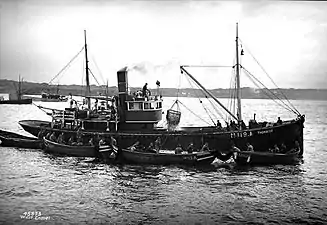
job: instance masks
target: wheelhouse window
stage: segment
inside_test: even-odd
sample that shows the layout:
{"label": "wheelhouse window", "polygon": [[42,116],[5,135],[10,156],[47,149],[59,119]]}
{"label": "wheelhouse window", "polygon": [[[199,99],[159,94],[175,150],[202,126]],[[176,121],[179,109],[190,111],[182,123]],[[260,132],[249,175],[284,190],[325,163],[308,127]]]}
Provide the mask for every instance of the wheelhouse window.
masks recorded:
{"label": "wheelhouse window", "polygon": [[129,102],[128,105],[128,109],[131,110],[142,110],[143,108],[143,104],[140,102]]}
{"label": "wheelhouse window", "polygon": [[135,110],[147,110],[158,109],[162,109],[162,102],[160,101],[148,101],[144,102],[132,101],[128,101],[127,104],[128,110],[134,111]]}
{"label": "wheelhouse window", "polygon": [[150,109],[151,108],[151,104],[149,103],[144,103],[144,109]]}

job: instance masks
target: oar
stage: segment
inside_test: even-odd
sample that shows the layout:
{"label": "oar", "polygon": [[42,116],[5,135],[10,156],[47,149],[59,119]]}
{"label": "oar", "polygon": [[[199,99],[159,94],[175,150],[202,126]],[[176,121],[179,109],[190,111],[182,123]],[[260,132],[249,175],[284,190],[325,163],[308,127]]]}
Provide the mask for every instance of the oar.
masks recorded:
{"label": "oar", "polygon": [[206,157],[199,158],[195,159],[197,160],[197,162],[204,160],[210,159],[216,156],[212,155],[210,155]]}

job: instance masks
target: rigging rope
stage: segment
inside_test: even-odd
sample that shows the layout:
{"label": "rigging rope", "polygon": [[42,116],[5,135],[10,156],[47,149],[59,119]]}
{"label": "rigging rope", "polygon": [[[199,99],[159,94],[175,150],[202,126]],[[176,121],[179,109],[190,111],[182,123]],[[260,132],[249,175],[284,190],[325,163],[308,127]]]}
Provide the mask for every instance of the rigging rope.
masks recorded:
{"label": "rigging rope", "polygon": [[[67,64],[57,73],[55,77],[50,80],[51,81],[47,83],[50,84],[51,84],[53,80],[54,80],[60,75],[61,75],[62,72],[67,69],[70,65],[78,56],[84,49],[84,47],[82,47],[82,49],[67,63],[69,64]],[[34,89],[32,88],[28,88],[30,89],[27,89],[23,92],[27,92],[26,93]]]}
{"label": "rigging rope", "polygon": [[[198,96],[196,91],[195,93],[201,104],[204,109],[215,126],[215,122],[213,122],[213,121],[205,106],[202,104],[202,100],[200,99],[199,94]],[[189,77],[188,79],[187,79],[189,83],[192,87],[194,90],[194,88],[191,82],[190,81]],[[204,94],[204,90],[203,92],[201,88],[201,90]],[[207,99],[206,93],[205,96]],[[210,125],[208,122],[206,123]],[[197,86],[198,88],[198,85]]]}
{"label": "rigging rope", "polygon": [[170,108],[171,110],[176,104],[177,111],[180,111],[180,106],[179,108],[178,102],[181,102],[177,99],[176,99]]}
{"label": "rigging rope", "polygon": [[[32,104],[36,106],[41,110],[46,113],[48,112],[41,108],[46,108],[39,105],[36,105],[33,101]],[[48,109],[50,109],[49,107]]]}
{"label": "rigging rope", "polygon": [[[219,114],[220,118],[226,122],[224,118],[224,116],[219,110],[217,106],[216,108],[212,101],[208,98],[207,98],[209,102],[217,114]],[[218,117],[215,118],[218,119]]]}
{"label": "rigging rope", "polygon": [[[261,82],[252,74],[246,69],[243,66],[244,71],[246,72],[248,76],[252,81],[253,82],[254,80],[262,85],[265,89],[261,89],[265,91],[263,92],[266,92],[266,95],[270,98],[275,102],[281,106],[286,109],[293,112],[293,113],[297,114],[298,113],[291,108],[293,107],[291,107],[284,102],[274,93],[270,90]],[[280,101],[283,105],[275,100],[277,99],[275,99],[268,95],[266,91],[270,92],[270,94],[274,96],[279,100],[280,100]],[[258,84],[255,84],[256,86],[260,88]],[[285,105],[283,106],[287,106],[285,107],[282,106]]]}
{"label": "rigging rope", "polygon": [[92,54],[91,56],[96,67],[99,73],[101,79],[103,83],[107,83],[104,81],[104,79],[100,70],[96,62],[94,57],[93,56]]}
{"label": "rigging rope", "polygon": [[[213,124],[216,126],[216,124],[214,120],[212,118],[210,114],[210,113],[213,114],[211,112],[209,113],[206,107],[203,105],[204,110],[205,110]],[[207,95],[205,95],[205,98],[208,99]],[[209,102],[210,102],[210,101],[209,100]]]}
{"label": "rigging rope", "polygon": [[288,107],[286,107],[279,102],[278,103],[274,97],[273,99],[273,95],[272,97],[269,92],[266,91],[269,89],[264,88],[266,89],[262,89],[255,79],[256,78],[254,78],[248,74],[246,74],[251,81],[260,89],[262,90],[264,94],[280,106],[289,111],[293,112],[293,110]]}
{"label": "rigging rope", "polygon": [[[289,110],[290,111],[291,111],[296,114],[297,114],[292,108],[283,101],[281,100],[279,96],[278,96],[273,92],[269,89],[252,74],[244,68],[244,69],[253,79],[252,79],[248,76],[252,81],[253,83],[254,81],[252,80],[254,79],[257,80],[255,81],[259,83],[266,89],[262,89],[268,97],[272,99],[273,100],[278,104],[281,106],[282,106],[281,104],[274,100],[278,99],[285,107],[284,108]],[[273,99],[273,97],[269,96],[269,93],[273,96],[275,97],[275,99]],[[260,88],[258,84],[257,87],[259,87]]]}
{"label": "rigging rope", "polygon": [[98,81],[90,69],[89,70],[89,71],[97,83],[99,85],[100,85]]}
{"label": "rigging rope", "polygon": [[203,119],[199,116],[196,114],[182,103],[182,102],[179,103],[182,105],[190,112],[198,118],[209,125],[211,125],[211,124],[207,122],[207,121]]}
{"label": "rigging rope", "polygon": [[273,80],[271,77],[263,67],[253,55],[251,52],[241,40],[240,40],[243,45],[244,45],[246,49],[249,53],[250,55],[255,61],[267,76],[270,80],[275,86],[279,92],[283,95],[284,98],[290,105],[294,110],[291,110],[294,112],[295,109],[296,113],[296,114],[300,115],[299,111],[296,108],[289,100],[286,96]]}
{"label": "rigging rope", "polygon": [[71,63],[72,62],[78,57],[80,53],[84,50],[84,45],[81,50],[67,63],[69,64],[67,64],[59,71],[55,77],[50,80],[49,84],[61,74]]}

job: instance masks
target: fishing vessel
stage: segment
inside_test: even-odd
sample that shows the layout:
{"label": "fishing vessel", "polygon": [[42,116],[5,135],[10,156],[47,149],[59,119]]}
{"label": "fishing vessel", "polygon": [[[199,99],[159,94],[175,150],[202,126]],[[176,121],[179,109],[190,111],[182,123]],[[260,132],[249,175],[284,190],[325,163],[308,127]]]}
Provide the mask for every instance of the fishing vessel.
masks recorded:
{"label": "fishing vessel", "polygon": [[[178,110],[168,110],[165,118],[163,118],[163,97],[158,94],[151,95],[145,91],[140,95],[134,95],[130,93],[128,77],[129,68],[125,67],[117,72],[118,88],[118,95],[104,98],[106,107],[102,109],[96,108],[91,110],[91,92],[89,82],[89,73],[87,52],[86,35],[84,48],[85,52],[86,70],[85,69],[86,81],[86,103],[87,107],[83,109],[67,108],[59,113],[53,113],[51,122],[35,120],[23,120],[19,122],[23,129],[36,136],[40,133],[41,128],[48,132],[54,132],[58,134],[63,132],[68,135],[74,135],[78,132],[88,135],[101,135],[105,137],[112,137],[116,139],[119,149],[125,149],[137,142],[145,146],[152,145],[158,138],[162,139],[160,149],[175,149],[177,145],[185,149],[191,142],[196,149],[201,149],[202,145],[207,145],[211,150],[219,152],[228,151],[234,145],[241,149],[245,149],[248,142],[256,149],[268,149],[272,146],[276,145],[284,145],[289,149],[293,149],[297,141],[300,147],[299,155],[303,155],[303,132],[305,116],[299,113],[292,105],[288,106],[296,116],[288,120],[273,122],[251,120],[247,126],[243,121],[242,114],[240,76],[240,70],[245,68],[240,63],[239,57],[244,53],[239,51],[240,46],[237,27],[236,32],[236,63],[233,67],[235,71],[236,86],[236,109],[234,113],[225,106],[192,75],[188,70],[188,66],[180,66],[180,70],[182,74],[187,76],[200,87],[207,99],[214,102],[217,106],[224,110],[229,117],[231,121],[226,120],[227,126],[222,126],[213,122],[213,124],[208,126],[198,126],[178,127],[181,114]],[[164,119],[167,120],[168,126],[163,128],[157,124]],[[280,115],[276,111],[276,118]]]}
{"label": "fishing vessel", "polygon": [[15,89],[16,89],[14,93],[10,93],[9,96],[9,100],[5,100],[4,98],[0,98],[0,104],[30,104],[32,103],[32,99],[30,98],[23,98],[22,95],[22,84],[23,80],[22,80],[19,75],[18,86],[18,88],[17,89],[15,85]]}
{"label": "fishing vessel", "polygon": [[[67,101],[68,99],[68,97],[63,95],[60,95],[59,92],[60,91],[59,88],[59,83],[57,86],[56,93],[52,93],[48,91],[43,91],[41,94],[41,99],[39,99],[43,102],[60,102]],[[51,84],[51,81],[50,82]]]}
{"label": "fishing vessel", "polygon": [[44,102],[60,102],[67,101],[68,99],[68,97],[62,95],[56,94],[52,94],[44,92],[41,94],[41,98],[40,100]]}

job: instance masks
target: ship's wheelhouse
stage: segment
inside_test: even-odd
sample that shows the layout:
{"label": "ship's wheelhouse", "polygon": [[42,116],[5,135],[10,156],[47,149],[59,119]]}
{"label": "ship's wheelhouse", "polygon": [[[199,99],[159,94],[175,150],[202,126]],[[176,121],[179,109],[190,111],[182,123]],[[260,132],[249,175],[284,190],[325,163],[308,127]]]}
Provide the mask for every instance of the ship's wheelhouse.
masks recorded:
{"label": "ship's wheelhouse", "polygon": [[149,100],[145,98],[144,100],[137,100],[127,101],[125,102],[127,107],[127,109],[125,113],[125,122],[128,123],[155,123],[159,122],[162,118],[162,100],[160,99],[152,99],[154,100],[149,99]]}
{"label": "ship's wheelhouse", "polygon": [[[126,67],[117,72],[118,84],[119,101],[120,115],[120,119],[121,125],[126,124],[128,128],[141,125],[145,125],[147,127],[153,127],[153,125],[158,123],[162,118],[162,98],[158,95],[143,96],[141,95],[134,95],[130,94],[128,87],[128,69]],[[124,129],[126,127],[123,125]]]}

